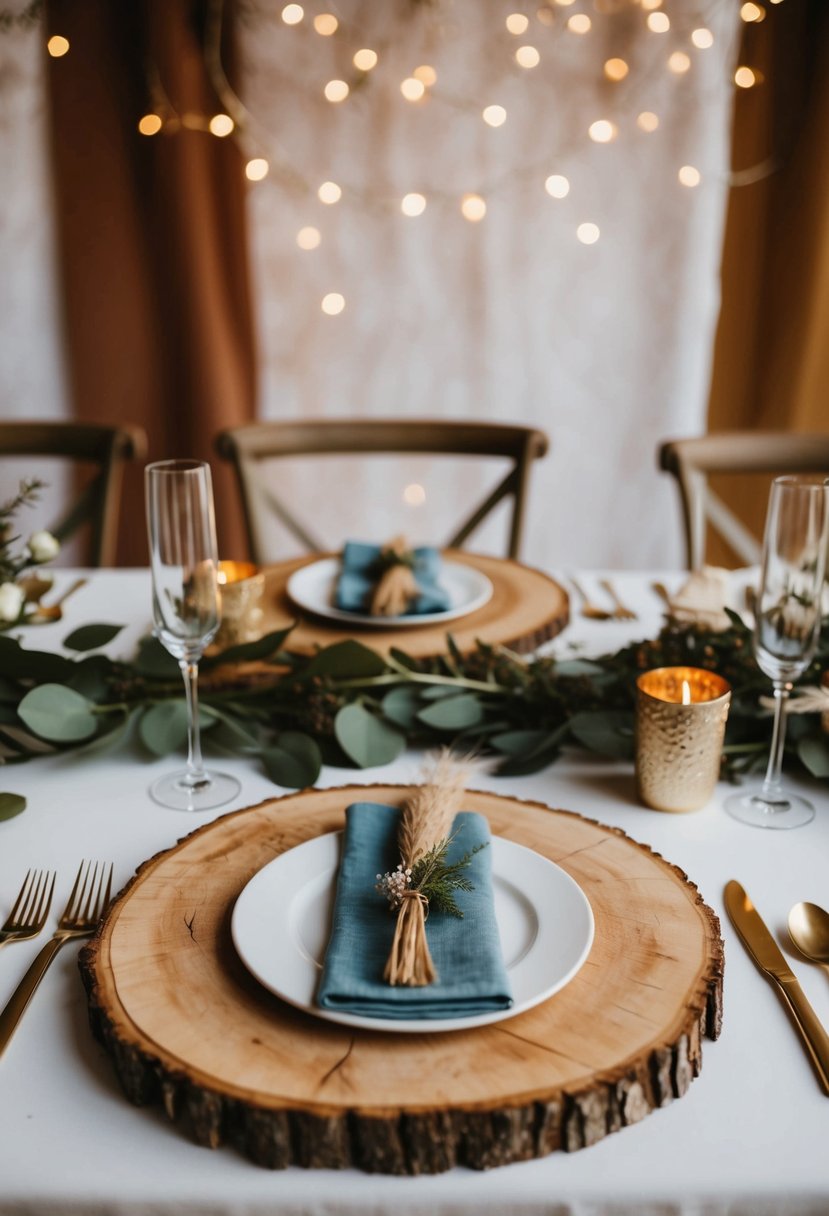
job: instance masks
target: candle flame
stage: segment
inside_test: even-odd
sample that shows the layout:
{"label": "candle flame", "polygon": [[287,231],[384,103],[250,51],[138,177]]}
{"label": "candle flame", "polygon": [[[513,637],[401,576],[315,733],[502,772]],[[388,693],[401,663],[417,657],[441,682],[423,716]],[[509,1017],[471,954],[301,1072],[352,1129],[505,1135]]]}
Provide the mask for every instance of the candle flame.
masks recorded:
{"label": "candle flame", "polygon": [[691,691],[689,682],[686,680],[682,680],[681,687],[681,703],[688,706],[691,702]]}

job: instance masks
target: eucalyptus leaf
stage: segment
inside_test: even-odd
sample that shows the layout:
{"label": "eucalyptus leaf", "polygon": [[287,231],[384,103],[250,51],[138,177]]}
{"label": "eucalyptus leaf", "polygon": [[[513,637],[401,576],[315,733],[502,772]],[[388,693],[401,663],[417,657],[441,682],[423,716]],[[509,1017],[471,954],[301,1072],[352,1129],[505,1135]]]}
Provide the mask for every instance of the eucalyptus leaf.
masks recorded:
{"label": "eucalyptus leaf", "polygon": [[226,748],[231,751],[237,751],[241,749],[247,751],[259,751],[261,745],[260,740],[245,724],[232,714],[216,707],[204,705],[202,711],[213,715],[216,724],[210,735],[211,743]]}
{"label": "eucalyptus leaf", "polygon": [[27,803],[25,797],[16,793],[4,792],[0,794],[0,821],[8,820],[13,818],[21,813],[26,809]]}
{"label": "eucalyptus leaf", "polygon": [[361,705],[353,704],[342,707],[337,713],[334,724],[336,739],[348,757],[362,769],[390,763],[402,752],[406,744],[406,735],[395,726],[373,715]]}
{"label": "eucalyptus leaf", "polygon": [[499,764],[495,770],[495,774],[499,776],[520,776],[529,775],[542,770],[556,759],[560,751],[560,742],[551,742],[546,746],[537,750],[531,754],[521,756],[509,757]]}
{"label": "eucalyptus leaf", "polygon": [[484,715],[483,707],[477,695],[470,693],[464,693],[439,700],[418,713],[418,719],[425,724],[436,729],[455,732],[476,726],[483,721]]}
{"label": "eucalyptus leaf", "polygon": [[137,672],[141,675],[151,679],[170,680],[181,679],[181,673],[178,662],[163,646],[156,637],[149,635],[140,640],[135,665]]}
{"label": "eucalyptus leaf", "polygon": [[323,649],[315,655],[299,674],[304,679],[325,675],[337,678],[369,678],[383,674],[386,670],[385,661],[379,654],[358,642],[348,639]]}
{"label": "eucalyptus leaf", "polygon": [[391,659],[402,668],[409,671],[415,671],[419,670],[419,664],[417,660],[408,655],[403,651],[398,648],[392,647],[389,652]]}
{"label": "eucalyptus leaf", "polygon": [[611,758],[624,759],[632,759],[634,752],[633,734],[634,720],[632,712],[612,710],[614,711],[584,711],[573,716],[569,723],[570,731],[575,739],[589,750]]}
{"label": "eucalyptus leaf", "polygon": [[76,629],[68,635],[63,644],[66,648],[80,652],[84,652],[101,648],[114,639],[123,629],[124,625],[100,624],[90,624]]}
{"label": "eucalyptus leaf", "polygon": [[457,697],[459,693],[458,687],[451,685],[437,684],[428,686],[422,688],[421,697],[424,701],[436,701],[450,697]]}
{"label": "eucalyptus leaf", "polygon": [[71,754],[74,756],[99,755],[115,749],[126,739],[132,724],[140,713],[139,708],[128,712],[123,710],[104,716],[99,725],[99,733],[89,741],[83,744]]}
{"label": "eucalyptus leaf", "polygon": [[490,744],[498,751],[508,756],[529,758],[544,748],[550,738],[551,732],[537,729],[519,729],[505,732],[491,736]]}
{"label": "eucalyptus leaf", "polygon": [[[142,715],[139,724],[139,736],[146,747],[156,756],[165,756],[183,748],[187,742],[188,726],[186,699],[175,698],[158,703],[147,708]],[[199,724],[202,731],[209,730],[218,720],[209,707],[201,706],[199,712]]]}
{"label": "eucalyptus leaf", "polygon": [[417,713],[421,705],[421,695],[417,689],[409,686],[395,687],[383,697],[381,704],[383,715],[388,719],[408,732],[413,729],[415,725]]}
{"label": "eucalyptus leaf", "polygon": [[588,676],[592,677],[606,675],[605,671],[601,665],[590,660],[576,658],[565,660],[557,661],[555,665],[555,673],[557,677],[577,677]]}
{"label": "eucalyptus leaf", "polygon": [[92,701],[96,703],[106,699],[109,692],[109,678],[112,674],[113,666],[111,660],[103,655],[93,655],[76,663],[71,678],[66,685]]}
{"label": "eucalyptus leaf", "polygon": [[322,758],[320,750],[313,738],[300,732],[286,731],[280,733],[274,745],[262,751],[262,758],[268,775],[276,784],[286,788],[299,789],[313,785],[319,775],[322,764]]}
{"label": "eucalyptus leaf", "polygon": [[823,735],[800,738],[797,747],[799,758],[812,775],[818,778],[829,778],[829,738]]}
{"label": "eucalyptus leaf", "polygon": [[231,662],[254,661],[263,661],[273,659],[279,652],[284,641],[294,627],[293,623],[287,627],[270,633],[251,642],[234,645],[203,660],[203,667],[219,666]]}
{"label": "eucalyptus leaf", "polygon": [[32,690],[22,699],[18,707],[19,718],[37,735],[52,742],[76,742],[90,737],[96,733],[98,724],[93,703],[76,691],[64,685],[56,684],[43,684]]}
{"label": "eucalyptus leaf", "polygon": [[74,665],[72,661],[63,656],[49,652],[29,650],[22,648],[17,640],[0,634],[0,669],[7,678],[22,678],[36,684],[51,682],[60,683],[70,679]]}

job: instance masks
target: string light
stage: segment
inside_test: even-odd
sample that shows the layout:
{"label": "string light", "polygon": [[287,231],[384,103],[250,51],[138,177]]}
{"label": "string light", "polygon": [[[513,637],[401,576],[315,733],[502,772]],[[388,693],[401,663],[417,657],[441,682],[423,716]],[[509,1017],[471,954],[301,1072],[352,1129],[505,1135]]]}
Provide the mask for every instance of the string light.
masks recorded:
{"label": "string light", "polygon": [[568,7],[573,4],[576,0],[555,0],[556,4],[562,7]]}
{"label": "string light", "polygon": [[317,193],[320,201],[327,205],[332,205],[338,202],[342,196],[342,191],[339,185],[332,181],[325,181],[319,188]]}
{"label": "string light", "polygon": [[287,5],[282,9],[281,16],[284,23],[288,25],[295,25],[300,23],[304,17],[304,10],[300,4],[292,3]]}
{"label": "string light", "polygon": [[659,118],[655,113],[648,111],[643,111],[638,116],[636,121],[639,128],[647,133],[651,133],[658,129],[659,123]]}
{"label": "string light", "polygon": [[432,66],[423,64],[417,67],[412,74],[415,79],[419,81],[427,88],[434,86],[437,80],[437,74],[435,70]]}
{"label": "string light", "polygon": [[483,198],[479,195],[472,193],[468,193],[463,196],[461,203],[461,210],[464,217],[469,221],[475,223],[483,219],[486,213],[486,204]]}
{"label": "string light", "polygon": [[426,499],[426,493],[424,487],[417,483],[411,483],[404,488],[403,495],[403,499],[408,505],[415,506],[422,505]]}
{"label": "string light", "polygon": [[301,250],[309,251],[318,248],[321,243],[321,232],[315,227],[311,226],[307,226],[300,229],[296,237],[296,243]]}
{"label": "string light", "polygon": [[151,136],[156,134],[161,130],[163,123],[161,117],[154,113],[150,113],[143,116],[138,123],[138,129],[140,133],[146,136]]}
{"label": "string light", "polygon": [[225,138],[233,132],[235,125],[232,118],[228,115],[223,113],[219,113],[212,116],[208,125],[210,133],[219,138]]}
{"label": "string light", "polygon": [[714,42],[714,37],[712,31],[705,27],[701,27],[692,31],[691,40],[695,47],[699,49],[708,49],[712,47]]}
{"label": "string light", "polygon": [[536,67],[540,61],[540,55],[538,51],[534,46],[528,45],[523,45],[516,50],[515,55],[516,62],[523,68],[528,69]]}
{"label": "string light", "polygon": [[427,205],[427,199],[421,194],[416,192],[405,195],[401,202],[401,210],[404,215],[408,217],[417,217],[423,213]]}
{"label": "string light", "polygon": [[623,80],[629,74],[629,66],[622,58],[611,58],[606,61],[604,65],[604,74],[610,80],[616,82]]}
{"label": "string light", "polygon": [[578,13],[570,17],[567,22],[567,27],[570,32],[579,35],[583,35],[589,32],[592,26],[591,18],[586,14]]}
{"label": "string light", "polygon": [[508,32],[514,35],[520,35],[527,31],[529,24],[529,20],[524,14],[514,13],[507,16],[505,24]]}
{"label": "string light", "polygon": [[333,292],[325,295],[321,302],[321,309],[326,315],[333,316],[339,315],[345,309],[345,298],[341,293]]}
{"label": "string light", "polygon": [[267,176],[269,169],[269,165],[267,160],[261,157],[249,160],[245,167],[245,173],[248,180],[255,182],[263,180]]}
{"label": "string light", "polygon": [[47,52],[51,57],[58,58],[63,56],[68,53],[70,46],[69,40],[65,37],[60,35],[52,35],[47,42]]}
{"label": "string light", "polygon": [[576,232],[577,239],[583,244],[587,245],[591,245],[597,242],[600,236],[600,230],[598,226],[591,222],[585,222],[578,226]]}
{"label": "string light", "polygon": [[698,169],[689,165],[683,165],[678,172],[678,179],[681,184],[690,188],[696,187],[701,182],[701,175]]}
{"label": "string light", "polygon": [[757,75],[750,67],[744,66],[739,66],[736,70],[734,76],[734,81],[737,86],[744,89],[750,88],[754,86],[757,80]]}
{"label": "string light", "polygon": [[327,83],[324,90],[324,94],[327,100],[334,104],[340,103],[348,97],[350,90],[349,85],[344,80],[334,79]]}
{"label": "string light", "polygon": [[691,66],[691,59],[684,51],[675,51],[669,56],[668,63],[668,67],[673,73],[678,75],[683,74],[689,70]]}
{"label": "string light", "polygon": [[647,11],[655,10],[660,8],[663,0],[641,0],[641,7]]}
{"label": "string light", "polygon": [[647,20],[647,25],[650,30],[655,33],[666,33],[670,28],[670,21],[668,16],[663,12],[656,11],[649,14]]}
{"label": "string light", "polygon": [[506,122],[507,116],[507,112],[505,108],[499,105],[490,105],[485,108],[482,113],[483,120],[490,126],[494,128],[500,127]]}
{"label": "string light", "polygon": [[755,3],[747,3],[742,4],[740,11],[740,16],[743,21],[747,23],[758,23],[763,21],[766,15],[765,10],[759,5]]}
{"label": "string light", "polygon": [[568,179],[562,175],[555,174],[549,176],[545,182],[545,189],[550,196],[557,199],[561,199],[567,196],[570,190],[570,184]]}
{"label": "string light", "polygon": [[594,121],[588,129],[589,136],[594,142],[601,143],[609,143],[616,137],[618,130],[615,124],[608,120],[602,120]]}
{"label": "string light", "polygon": [[378,60],[378,56],[376,52],[369,48],[364,48],[357,51],[353,57],[353,64],[359,70],[365,72],[371,71],[377,64]]}
{"label": "string light", "polygon": [[318,34],[324,37],[328,37],[332,35],[337,31],[339,24],[337,17],[329,13],[323,13],[315,16],[313,24],[315,29]]}
{"label": "string light", "polygon": [[404,98],[411,102],[416,102],[422,99],[425,93],[425,86],[422,81],[414,77],[409,77],[401,81],[400,90]]}

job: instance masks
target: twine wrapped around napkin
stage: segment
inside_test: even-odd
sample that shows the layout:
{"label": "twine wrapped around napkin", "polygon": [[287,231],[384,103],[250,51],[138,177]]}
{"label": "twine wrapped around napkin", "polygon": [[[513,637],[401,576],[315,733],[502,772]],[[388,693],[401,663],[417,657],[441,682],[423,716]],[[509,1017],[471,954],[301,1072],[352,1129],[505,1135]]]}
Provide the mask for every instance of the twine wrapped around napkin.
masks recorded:
{"label": "twine wrapped around napkin", "polygon": [[344,546],[340,573],[335,592],[335,604],[340,610],[390,616],[411,615],[445,611],[450,607],[449,596],[439,583],[441,559],[438,551],[430,547],[407,549],[405,538],[397,537],[386,546],[350,541]]}
{"label": "twine wrapped around napkin", "polygon": [[[439,977],[427,986],[391,986],[382,978],[395,930],[395,918],[390,915],[387,902],[375,891],[376,875],[395,868],[399,857],[398,831],[400,815],[397,809],[379,803],[356,803],[349,806],[330,938],[317,997],[320,1007],[372,1017],[395,1020],[453,1018],[506,1009],[513,1003],[502,955],[494,909],[491,876],[491,847],[478,848],[465,871],[474,889],[462,893],[463,920],[434,911],[428,919],[429,946]],[[462,812],[454,818],[449,856],[451,862],[489,841],[489,828],[486,819],[477,813]]]}

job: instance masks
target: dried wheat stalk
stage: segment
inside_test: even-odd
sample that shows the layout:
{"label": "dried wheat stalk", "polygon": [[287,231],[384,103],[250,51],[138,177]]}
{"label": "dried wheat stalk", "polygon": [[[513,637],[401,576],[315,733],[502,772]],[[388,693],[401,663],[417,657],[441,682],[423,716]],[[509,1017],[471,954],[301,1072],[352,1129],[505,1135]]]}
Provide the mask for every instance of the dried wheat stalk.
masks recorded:
{"label": "dried wheat stalk", "polygon": [[[390,566],[381,576],[374,590],[370,605],[370,615],[398,616],[404,614],[411,600],[417,596],[419,589],[410,565],[399,563]],[[382,553],[402,556],[407,550],[408,546],[405,537],[399,535],[382,548]]]}

